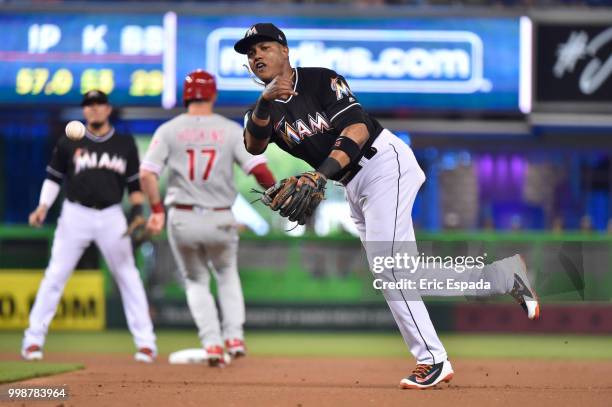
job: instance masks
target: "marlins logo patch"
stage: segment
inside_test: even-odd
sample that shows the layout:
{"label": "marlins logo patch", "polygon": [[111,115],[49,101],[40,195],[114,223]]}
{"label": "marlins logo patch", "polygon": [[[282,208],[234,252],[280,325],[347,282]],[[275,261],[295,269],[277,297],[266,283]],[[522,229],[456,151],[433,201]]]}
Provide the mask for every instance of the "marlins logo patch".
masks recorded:
{"label": "marlins logo patch", "polygon": [[331,88],[336,94],[337,100],[339,100],[346,96],[354,96],[347,83],[340,77],[331,78]]}

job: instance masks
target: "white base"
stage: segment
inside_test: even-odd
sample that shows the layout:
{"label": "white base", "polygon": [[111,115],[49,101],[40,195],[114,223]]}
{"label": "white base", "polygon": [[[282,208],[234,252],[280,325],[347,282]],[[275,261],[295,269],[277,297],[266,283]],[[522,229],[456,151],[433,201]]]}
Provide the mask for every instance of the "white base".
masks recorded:
{"label": "white base", "polygon": [[[198,364],[207,362],[208,358],[207,352],[202,348],[193,348],[191,349],[186,349],[174,352],[170,354],[168,359],[170,364]],[[229,364],[231,362],[231,358],[229,354],[224,353],[224,358],[225,364]]]}

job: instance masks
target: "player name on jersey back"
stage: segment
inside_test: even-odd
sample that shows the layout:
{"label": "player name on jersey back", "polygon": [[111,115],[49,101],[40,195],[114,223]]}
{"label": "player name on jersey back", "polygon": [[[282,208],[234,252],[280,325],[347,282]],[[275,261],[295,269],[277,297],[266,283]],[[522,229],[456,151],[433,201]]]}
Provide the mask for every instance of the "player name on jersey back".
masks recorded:
{"label": "player name on jersey back", "polygon": [[193,205],[208,208],[216,208],[231,207],[237,195],[233,180],[233,164],[238,163],[247,174],[255,164],[263,159],[249,154],[244,146],[241,125],[216,114],[199,116],[187,114],[182,114],[159,126],[143,161],[143,168],[160,174],[165,167],[169,170],[168,187],[164,204],[171,206],[177,204]]}

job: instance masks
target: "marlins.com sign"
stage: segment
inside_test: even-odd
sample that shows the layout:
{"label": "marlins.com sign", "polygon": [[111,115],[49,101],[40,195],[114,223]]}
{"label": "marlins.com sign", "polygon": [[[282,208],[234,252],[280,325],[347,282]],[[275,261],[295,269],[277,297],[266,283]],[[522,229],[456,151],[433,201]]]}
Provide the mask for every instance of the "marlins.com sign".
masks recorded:
{"label": "marlins.com sign", "polygon": [[[291,65],[305,67],[320,66],[332,69],[349,79],[352,89],[358,92],[421,93],[447,93],[466,94],[491,91],[491,83],[483,75],[484,67],[483,41],[476,33],[468,31],[414,30],[284,29],[289,42]],[[248,27],[225,27],[213,30],[207,37],[207,70],[217,75],[218,89],[240,91],[261,90],[250,78],[245,66],[246,57],[236,53],[233,48],[235,41],[243,37]]]}

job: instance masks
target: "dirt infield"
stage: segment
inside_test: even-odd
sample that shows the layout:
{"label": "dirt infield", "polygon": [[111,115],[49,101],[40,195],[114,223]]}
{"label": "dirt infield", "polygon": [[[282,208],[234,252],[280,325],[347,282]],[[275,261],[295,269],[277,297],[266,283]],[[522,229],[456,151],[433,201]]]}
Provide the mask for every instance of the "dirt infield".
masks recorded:
{"label": "dirt infield", "polygon": [[[101,355],[89,356],[82,354],[65,355],[49,354],[47,361],[82,362],[87,366],[84,370],[22,382],[18,385],[68,385],[72,396],[63,406],[108,406],[112,405],[151,406],[292,406],[298,407],[351,406],[388,406],[425,405],[429,407],[510,405],[515,406],[609,406],[612,399],[612,362],[496,360],[452,360],[456,374],[450,385],[444,385],[435,390],[419,391],[398,389],[399,380],[411,370],[413,364],[407,360],[372,358],[323,358],[249,357],[237,361],[222,369],[199,365],[180,366],[170,365],[164,360],[152,365],[142,365],[132,361],[128,355]],[[36,406],[61,404],[35,402]],[[5,355],[2,359],[15,359],[14,355]]]}

